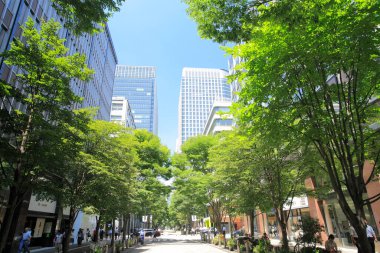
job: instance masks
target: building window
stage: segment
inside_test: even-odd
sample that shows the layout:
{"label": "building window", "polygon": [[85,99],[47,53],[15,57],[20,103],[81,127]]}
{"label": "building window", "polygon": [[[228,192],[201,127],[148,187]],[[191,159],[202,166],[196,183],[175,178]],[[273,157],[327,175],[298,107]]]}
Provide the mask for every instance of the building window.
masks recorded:
{"label": "building window", "polygon": [[11,11],[8,8],[4,17],[3,24],[2,22],[2,26],[7,32],[9,28],[12,20],[13,15]]}
{"label": "building window", "polygon": [[116,115],[111,115],[111,120],[121,120],[122,118],[122,116]]}
{"label": "building window", "polygon": [[5,6],[5,3],[1,0],[0,1],[0,18],[1,16]]}

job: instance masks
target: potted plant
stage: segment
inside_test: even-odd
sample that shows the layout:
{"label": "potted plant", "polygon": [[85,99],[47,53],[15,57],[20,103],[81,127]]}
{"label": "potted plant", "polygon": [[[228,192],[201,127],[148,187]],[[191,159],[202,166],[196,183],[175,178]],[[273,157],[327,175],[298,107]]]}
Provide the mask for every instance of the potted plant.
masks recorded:
{"label": "potted plant", "polygon": [[122,245],[122,243],[121,242],[117,242],[115,246],[116,249],[116,253],[121,253]]}
{"label": "potted plant", "polygon": [[232,238],[231,238],[227,241],[227,245],[230,251],[233,251],[236,245],[236,243],[234,239]]}
{"label": "potted plant", "polygon": [[219,241],[219,240],[218,236],[215,236],[212,241],[212,242],[214,245],[218,245]]}

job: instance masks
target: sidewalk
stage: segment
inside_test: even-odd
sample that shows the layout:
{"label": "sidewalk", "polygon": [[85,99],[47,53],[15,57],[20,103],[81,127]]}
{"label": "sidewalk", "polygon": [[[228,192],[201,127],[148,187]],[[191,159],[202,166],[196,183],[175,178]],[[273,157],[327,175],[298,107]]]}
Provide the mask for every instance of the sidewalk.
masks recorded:
{"label": "sidewalk", "polygon": [[[72,244],[69,249],[68,252],[73,253],[90,253],[90,244],[91,246],[92,242],[83,242],[81,246],[79,246],[76,244]],[[56,253],[55,247],[42,247],[38,248],[31,248],[30,251],[32,253]],[[104,240],[100,242],[104,245],[105,244],[106,244],[110,245],[111,241],[112,240]],[[114,241],[117,242],[121,240],[119,240]],[[110,248],[107,250],[110,251]],[[125,252],[126,250],[122,251]]]}
{"label": "sidewalk", "polygon": [[[355,247],[338,247],[338,251],[339,250],[343,253],[357,253],[357,248]],[[270,239],[272,245],[275,246],[279,246],[281,245],[281,241],[278,239]],[[295,242],[294,241],[290,241],[289,244],[289,246],[295,246]],[[324,248],[324,246],[319,244],[316,246],[323,248]]]}
{"label": "sidewalk", "polygon": [[[89,253],[89,245],[91,245],[88,242],[84,243],[83,243],[79,248],[77,244],[70,245],[70,249],[68,251],[71,253]],[[32,253],[54,253],[56,252],[54,247],[42,247],[40,248],[33,248],[29,251]]]}

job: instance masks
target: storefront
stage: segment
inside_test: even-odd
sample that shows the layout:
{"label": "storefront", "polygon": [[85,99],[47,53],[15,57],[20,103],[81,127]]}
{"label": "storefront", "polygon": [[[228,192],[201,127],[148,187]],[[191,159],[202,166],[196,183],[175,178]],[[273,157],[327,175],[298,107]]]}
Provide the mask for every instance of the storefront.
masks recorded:
{"label": "storefront", "polygon": [[52,246],[53,242],[53,238],[55,230],[57,219],[56,214],[56,202],[37,200],[35,195],[33,195],[29,204],[28,213],[26,220],[25,227],[30,227],[32,230],[32,235],[31,246]]}
{"label": "storefront", "polygon": [[[349,228],[350,228],[349,222],[346,217],[341,208],[334,194],[331,195],[326,202],[327,206],[328,213],[325,212],[324,218],[327,225],[325,229],[327,234],[334,234],[337,239],[337,243],[342,246],[349,246],[354,247],[351,240]],[[377,230],[376,224],[373,215],[372,210],[369,206],[365,206],[364,210],[366,218],[368,222],[374,229],[376,234],[379,234]],[[353,205],[352,201],[348,198],[346,198],[350,206],[354,206]]]}

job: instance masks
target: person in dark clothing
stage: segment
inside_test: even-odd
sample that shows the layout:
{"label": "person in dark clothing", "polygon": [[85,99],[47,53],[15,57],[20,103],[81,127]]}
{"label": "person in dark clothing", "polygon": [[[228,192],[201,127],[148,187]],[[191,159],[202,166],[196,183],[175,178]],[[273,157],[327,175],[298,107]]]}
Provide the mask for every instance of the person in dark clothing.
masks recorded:
{"label": "person in dark clothing", "polygon": [[82,244],[82,242],[84,238],[84,234],[82,228],[80,228],[77,235],[77,242],[78,246],[81,246]]}
{"label": "person in dark clothing", "polygon": [[99,234],[100,240],[103,240],[104,236],[104,230],[102,229],[101,228]]}

